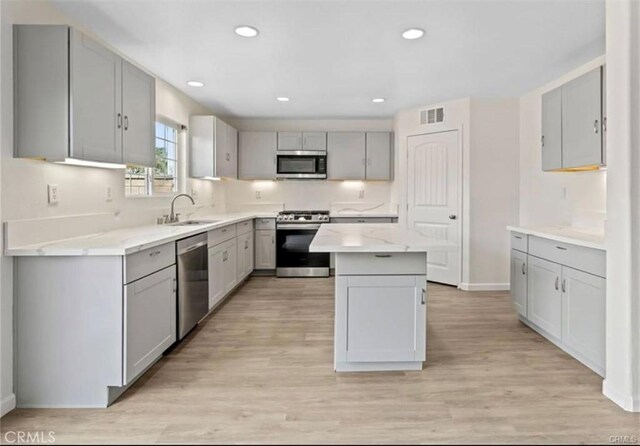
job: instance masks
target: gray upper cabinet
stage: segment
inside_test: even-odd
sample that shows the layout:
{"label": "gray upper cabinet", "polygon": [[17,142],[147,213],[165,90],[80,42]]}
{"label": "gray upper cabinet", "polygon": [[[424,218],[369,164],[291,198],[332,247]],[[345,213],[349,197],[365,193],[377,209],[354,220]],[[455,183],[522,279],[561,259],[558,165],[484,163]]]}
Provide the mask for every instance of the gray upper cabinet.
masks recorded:
{"label": "gray upper cabinet", "polygon": [[368,132],[366,135],[366,180],[390,180],[391,173],[392,133],[386,132]]}
{"label": "gray upper cabinet", "polygon": [[542,96],[542,120],[541,124],[542,128],[541,142],[542,160],[542,170],[547,171],[554,170],[562,168],[562,88],[556,88]]}
{"label": "gray upper cabinet", "polygon": [[128,62],[123,61],[122,74],[122,99],[123,121],[122,125],[123,133],[123,163],[133,165],[151,166],[155,165],[155,152],[148,149],[154,147],[155,103],[155,79],[146,73]]}
{"label": "gray upper cabinet", "polygon": [[68,158],[98,162],[138,164],[152,167],[155,163],[153,137],[155,114],[155,80],[94,40],[74,29],[64,25],[14,25],[14,37],[15,149],[15,156],[41,158],[53,161],[62,161]]}
{"label": "gray upper cabinet", "polygon": [[302,150],[302,132],[278,132],[277,137],[277,150],[284,151],[298,151]]}
{"label": "gray upper cabinet", "polygon": [[302,137],[302,150],[309,151],[327,151],[327,132],[303,132]]}
{"label": "gray upper cabinet", "polygon": [[196,178],[237,178],[237,130],[222,121],[218,117],[207,115],[209,116],[190,116],[190,176]]}
{"label": "gray upper cabinet", "polygon": [[117,163],[122,162],[122,89],[122,58],[76,30],[71,29],[71,57],[70,61],[71,77],[71,98],[72,124],[71,157],[91,161]]}
{"label": "gray upper cabinet", "polygon": [[239,138],[238,155],[239,161],[238,165],[239,179],[243,179],[247,180],[258,179],[273,180],[276,176],[276,168],[277,136],[277,132],[239,132]]}
{"label": "gray upper cabinet", "polygon": [[599,67],[577,78],[542,96],[542,133],[541,137],[542,157],[542,169],[547,171],[596,167],[605,164],[603,129],[604,92],[603,83],[604,67]]}
{"label": "gray upper cabinet", "polygon": [[598,68],[568,83],[562,87],[562,160],[563,168],[571,168],[603,164],[602,133],[602,68]]}
{"label": "gray upper cabinet", "polygon": [[366,146],[366,140],[364,132],[329,132],[327,136],[327,178],[331,180],[365,180]]}
{"label": "gray upper cabinet", "polygon": [[327,132],[278,132],[277,150],[282,151],[327,151]]}

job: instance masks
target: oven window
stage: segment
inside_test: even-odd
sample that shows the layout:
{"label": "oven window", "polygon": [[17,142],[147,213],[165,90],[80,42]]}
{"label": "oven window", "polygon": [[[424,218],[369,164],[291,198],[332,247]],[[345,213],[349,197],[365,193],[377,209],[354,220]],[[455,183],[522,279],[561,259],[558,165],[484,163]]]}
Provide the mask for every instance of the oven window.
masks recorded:
{"label": "oven window", "polygon": [[316,168],[317,156],[290,156],[282,155],[278,157],[278,173],[285,174],[294,174],[298,173],[309,174],[316,174]]}
{"label": "oven window", "polygon": [[309,247],[318,229],[278,229],[276,234],[277,242],[277,267],[329,267],[330,253],[309,253]]}

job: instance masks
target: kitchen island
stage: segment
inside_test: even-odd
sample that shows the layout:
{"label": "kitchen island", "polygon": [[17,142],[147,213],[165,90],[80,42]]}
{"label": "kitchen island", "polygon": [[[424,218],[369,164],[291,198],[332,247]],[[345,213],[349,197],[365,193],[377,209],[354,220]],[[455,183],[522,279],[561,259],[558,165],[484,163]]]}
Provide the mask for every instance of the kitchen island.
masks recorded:
{"label": "kitchen island", "polygon": [[395,224],[322,224],[309,248],[311,252],[335,252],[335,312],[334,369],[339,372],[360,371],[379,371],[420,370],[426,357],[427,256],[429,252],[456,250],[455,246],[445,240],[434,239]]}

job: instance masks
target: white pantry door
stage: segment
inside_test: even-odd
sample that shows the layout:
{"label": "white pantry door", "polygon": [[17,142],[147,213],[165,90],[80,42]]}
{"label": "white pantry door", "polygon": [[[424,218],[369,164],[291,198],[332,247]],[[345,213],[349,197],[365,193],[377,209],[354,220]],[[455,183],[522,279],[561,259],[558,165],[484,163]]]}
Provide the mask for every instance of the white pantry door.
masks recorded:
{"label": "white pantry door", "polygon": [[459,145],[458,130],[438,133],[413,136],[408,138],[408,199],[407,220],[409,227],[431,237],[448,240],[458,246],[458,250],[454,252],[428,253],[427,279],[431,281],[458,286],[460,275],[460,248],[459,178]]}

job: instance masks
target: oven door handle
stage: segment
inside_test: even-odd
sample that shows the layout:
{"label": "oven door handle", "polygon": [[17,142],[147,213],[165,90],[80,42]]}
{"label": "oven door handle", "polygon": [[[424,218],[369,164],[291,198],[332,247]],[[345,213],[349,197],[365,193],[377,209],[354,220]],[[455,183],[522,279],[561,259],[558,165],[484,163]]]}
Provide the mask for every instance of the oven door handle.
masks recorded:
{"label": "oven door handle", "polygon": [[319,229],[321,224],[279,224],[275,226],[277,230],[286,230],[290,229],[295,230],[303,229],[308,230]]}

